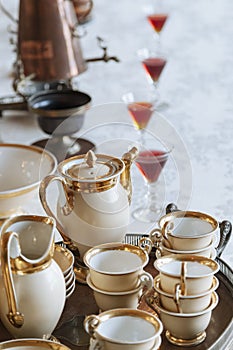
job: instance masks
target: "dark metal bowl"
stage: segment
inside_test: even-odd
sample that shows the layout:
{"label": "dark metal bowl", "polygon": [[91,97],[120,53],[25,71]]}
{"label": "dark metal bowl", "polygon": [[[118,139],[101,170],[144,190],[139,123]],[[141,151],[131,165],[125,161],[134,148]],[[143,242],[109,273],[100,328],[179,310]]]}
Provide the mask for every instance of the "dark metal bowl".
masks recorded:
{"label": "dark metal bowl", "polygon": [[86,110],[90,107],[91,97],[87,94],[77,90],[66,89],[61,91],[55,90],[42,91],[32,95],[28,100],[28,107],[29,111],[38,116],[38,124],[45,133],[59,136],[70,135],[80,130],[83,124]]}

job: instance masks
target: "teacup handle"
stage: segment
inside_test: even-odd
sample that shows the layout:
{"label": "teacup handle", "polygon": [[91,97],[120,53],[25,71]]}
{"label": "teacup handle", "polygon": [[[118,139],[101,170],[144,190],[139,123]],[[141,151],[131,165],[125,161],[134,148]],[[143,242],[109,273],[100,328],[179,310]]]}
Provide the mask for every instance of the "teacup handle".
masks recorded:
{"label": "teacup handle", "polygon": [[95,332],[96,327],[100,324],[100,319],[98,315],[89,315],[85,317],[84,322],[84,328],[87,333],[94,339],[96,339]]}
{"label": "teacup handle", "polygon": [[173,248],[172,247],[168,238],[167,234],[174,226],[173,222],[169,221],[166,221],[163,226],[162,229],[158,228],[153,229],[150,233],[149,236],[155,248],[157,248],[161,245],[162,239],[166,240],[167,244],[168,247],[171,248]]}
{"label": "teacup handle", "polygon": [[151,239],[148,237],[143,237],[139,240],[138,245],[139,247],[149,255],[150,254],[153,247],[153,243]]}
{"label": "teacup handle", "polygon": [[158,305],[160,302],[159,294],[156,292],[154,292],[153,295],[149,295],[145,297],[146,304],[158,315],[160,314],[160,311]]}
{"label": "teacup handle", "polygon": [[151,289],[153,286],[153,278],[151,274],[145,271],[142,271],[144,272],[139,275],[140,285],[141,285],[147,289]]}
{"label": "teacup handle", "polygon": [[187,262],[183,261],[182,260],[181,267],[181,272],[180,277],[181,275],[181,280],[180,287],[182,296],[183,295],[187,295],[186,280],[187,271],[186,270],[187,266]]}
{"label": "teacup handle", "polygon": [[176,305],[178,313],[182,313],[182,309],[180,305],[180,300],[181,290],[181,286],[180,284],[176,284],[175,289],[175,293],[173,299]]}

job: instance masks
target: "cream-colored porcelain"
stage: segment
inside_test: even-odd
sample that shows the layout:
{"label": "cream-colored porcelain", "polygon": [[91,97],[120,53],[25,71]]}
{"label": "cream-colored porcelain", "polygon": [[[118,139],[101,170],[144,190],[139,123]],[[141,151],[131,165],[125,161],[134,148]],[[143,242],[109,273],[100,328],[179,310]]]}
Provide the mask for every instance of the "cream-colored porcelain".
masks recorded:
{"label": "cream-colored porcelain", "polygon": [[218,296],[216,292],[213,291],[210,305],[204,310],[194,313],[177,313],[169,311],[163,308],[159,305],[156,306],[156,309],[159,314],[161,320],[166,331],[166,335],[169,341],[177,345],[187,346],[196,345],[201,342],[204,341],[206,334],[205,332],[209,324],[211,318],[212,310],[217,306],[218,302]]}
{"label": "cream-colored porcelain", "polygon": [[59,320],[64,307],[66,294],[65,280],[61,270],[57,263],[52,259],[54,250],[54,240],[55,220],[49,217],[30,215],[22,215],[13,217],[5,221],[1,229],[1,267],[0,290],[0,311],[1,321],[12,336],[16,338],[21,338],[30,337],[41,338],[45,335],[51,335]]}
{"label": "cream-colored porcelain", "polygon": [[164,257],[158,258],[154,263],[154,267],[159,271],[160,281],[160,288],[164,291],[173,294],[179,284],[181,291],[181,295],[193,295],[202,293],[208,291],[211,287],[213,282],[213,278],[214,274],[218,272],[219,268],[219,264],[215,260],[208,258],[200,256],[189,255],[181,254],[172,254]]}
{"label": "cream-colored porcelain", "polygon": [[74,256],[72,252],[66,248],[58,245],[56,245],[55,248],[53,258],[57,263],[60,267],[62,271],[64,276],[67,277],[67,275],[69,275],[73,268],[74,260]]}
{"label": "cream-colored porcelain", "polygon": [[160,278],[158,275],[154,280],[154,288],[158,295],[158,297],[161,307],[169,311],[175,312],[188,313],[192,313],[201,311],[205,309],[209,306],[211,302],[212,292],[218,288],[219,284],[218,280],[214,275],[212,285],[210,289],[206,292],[196,295],[188,295],[184,296],[180,294],[180,290],[177,288],[176,293],[172,294],[167,293],[163,291],[160,287]]}
{"label": "cream-colored porcelain", "polygon": [[167,214],[160,218],[158,223],[159,227],[155,229],[150,232],[150,237],[156,246],[161,238],[166,239],[166,246],[169,248],[183,251],[188,250],[188,251],[201,249],[208,246],[211,242],[211,241],[215,239],[218,228],[218,223],[216,219],[207,214],[199,212],[189,211],[177,211]]}
{"label": "cream-colored porcelain", "polygon": [[141,281],[138,287],[132,290],[117,292],[108,292],[95,287],[92,282],[89,274],[87,278],[87,283],[93,291],[94,296],[96,303],[101,311],[104,311],[117,308],[134,308],[136,309],[139,303],[140,299],[147,290],[152,288],[153,282],[150,274],[146,275],[145,273],[145,280]]}
{"label": "cream-colored porcelain", "polygon": [[12,350],[43,350],[47,349],[54,350],[71,350],[68,347],[60,343],[48,340],[39,339],[33,338],[26,338],[24,339],[18,339],[5,341],[0,343],[0,348],[1,350],[5,349]]}
{"label": "cream-colored porcelain", "polygon": [[158,257],[173,254],[187,254],[192,255],[203,256],[208,258],[212,258],[215,254],[214,242],[212,240],[211,242],[208,246],[201,249],[191,250],[192,251],[182,250],[184,251],[172,249],[168,247],[167,248],[166,241],[162,241],[156,251],[156,256]]}
{"label": "cream-colored porcelain", "polygon": [[[87,154],[69,158],[60,163],[57,169],[58,175],[46,177],[42,182],[40,188],[40,194],[41,202],[47,214],[54,217],[57,221],[57,227],[65,240],[68,241],[80,250],[81,259],[85,251],[85,247],[92,247],[104,243],[123,240],[129,223],[130,215],[129,205],[130,205],[132,187],[130,177],[130,167],[137,153],[135,146],[132,150],[123,155],[122,159],[107,155],[99,154],[94,154],[91,150]],[[57,206],[57,212],[54,213],[51,209],[47,199],[47,190],[52,182],[58,183],[59,195]]]}
{"label": "cream-colored porcelain", "polygon": [[122,309],[117,309],[106,311],[98,315],[90,315],[85,318],[84,323],[85,330],[94,338],[101,342],[104,350],[146,350],[153,349],[158,340],[158,338],[162,332],[163,328],[161,321],[155,316],[145,311],[124,308]]}
{"label": "cream-colored porcelain", "polygon": [[92,283],[98,288],[102,290],[114,292],[121,292],[135,289],[139,284],[141,279],[143,279],[145,275],[145,271],[142,269],[148,264],[149,258],[148,253],[141,248],[133,245],[118,242],[114,242],[93,247],[85,253],[83,260],[86,265],[89,269]]}
{"label": "cream-colored porcelain", "polygon": [[0,186],[0,218],[7,218],[14,214],[21,214],[26,211],[28,211],[28,207],[33,199],[38,195],[38,190],[40,182],[44,177],[54,172],[57,166],[57,160],[51,153],[38,147],[20,144],[0,144],[0,179],[1,177]]}
{"label": "cream-colored porcelain", "polygon": [[[102,341],[97,340],[92,338],[90,338],[90,343],[89,350],[104,350],[104,342]],[[155,341],[154,347],[149,350],[159,350],[162,342],[162,340],[161,336],[158,336]],[[130,349],[129,347],[126,349]]]}

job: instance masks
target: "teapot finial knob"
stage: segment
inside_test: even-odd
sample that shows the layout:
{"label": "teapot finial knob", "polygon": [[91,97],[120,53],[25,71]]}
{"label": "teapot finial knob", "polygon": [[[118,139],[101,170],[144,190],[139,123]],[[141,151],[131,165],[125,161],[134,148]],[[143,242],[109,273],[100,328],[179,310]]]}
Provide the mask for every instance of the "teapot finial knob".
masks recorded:
{"label": "teapot finial knob", "polygon": [[95,161],[96,163],[97,158],[95,154],[92,150],[89,150],[86,154],[84,158],[84,160],[88,166],[88,167],[93,168],[95,165]]}

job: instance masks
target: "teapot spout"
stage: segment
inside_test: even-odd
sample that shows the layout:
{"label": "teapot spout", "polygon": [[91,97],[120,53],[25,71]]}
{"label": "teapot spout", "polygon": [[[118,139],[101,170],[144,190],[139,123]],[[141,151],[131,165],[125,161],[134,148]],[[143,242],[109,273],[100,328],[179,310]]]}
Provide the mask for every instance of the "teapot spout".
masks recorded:
{"label": "teapot spout", "polygon": [[131,166],[135,158],[137,157],[138,153],[138,149],[135,147],[133,147],[130,151],[126,152],[122,157],[122,159],[125,165],[125,169],[122,173],[120,177],[120,182],[124,189],[126,190],[128,197],[129,204],[131,204],[132,192],[131,171],[130,173]]}

